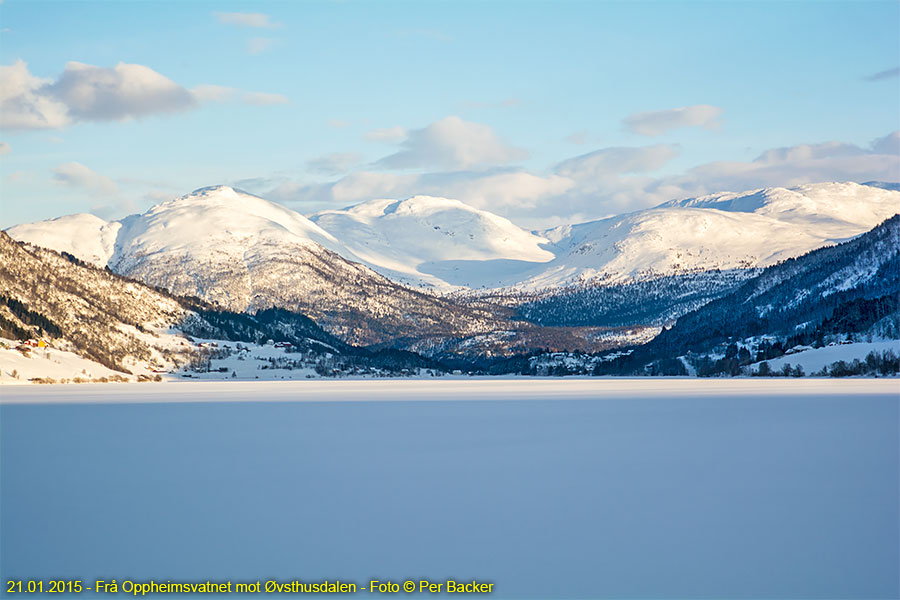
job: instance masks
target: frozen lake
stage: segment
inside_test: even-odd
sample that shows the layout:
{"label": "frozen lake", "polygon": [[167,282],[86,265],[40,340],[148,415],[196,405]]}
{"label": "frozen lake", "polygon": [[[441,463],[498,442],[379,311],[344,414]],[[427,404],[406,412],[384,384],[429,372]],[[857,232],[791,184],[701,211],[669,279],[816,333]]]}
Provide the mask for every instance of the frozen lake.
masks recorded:
{"label": "frozen lake", "polygon": [[369,580],[493,581],[495,598],[894,598],[900,594],[900,380],[459,380],[428,381],[318,381],[287,383],[208,383],[0,388],[0,570],[4,578],[174,580],[339,580],[365,586]]}

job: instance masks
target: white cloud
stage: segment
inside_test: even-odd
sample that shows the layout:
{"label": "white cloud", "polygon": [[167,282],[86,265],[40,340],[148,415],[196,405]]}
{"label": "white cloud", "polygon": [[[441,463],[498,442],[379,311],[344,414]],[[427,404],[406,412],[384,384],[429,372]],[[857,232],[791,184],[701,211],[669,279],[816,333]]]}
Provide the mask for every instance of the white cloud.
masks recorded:
{"label": "white cloud", "polygon": [[3,141],[5,142],[0,142],[0,156],[7,154],[11,152],[11,148],[8,142]]}
{"label": "white cloud", "polygon": [[230,87],[215,85],[202,84],[193,88],[191,92],[196,100],[200,102],[226,102],[232,100],[240,90]]}
{"label": "white cloud", "polygon": [[718,161],[700,165],[676,175],[656,176],[652,173],[677,155],[678,147],[663,144],[628,148],[605,148],[562,161],[548,175],[519,169],[495,168],[419,173],[353,172],[331,181],[317,182],[263,179],[256,182],[252,190],[268,198],[294,205],[304,212],[349,205],[375,198],[405,198],[419,194],[452,197],[507,217],[520,225],[539,228],[561,223],[583,221],[650,207],[669,200],[725,191],[737,192],[765,187],[790,186],[823,181],[900,181],[900,132],[894,132],[863,146],[833,141],[767,150],[751,161]]}
{"label": "white cloud", "polygon": [[237,101],[245,104],[256,105],[266,105],[285,104],[289,103],[289,99],[285,95],[260,92],[248,92],[230,87],[214,85],[198,85],[190,91],[198,102],[226,102]]}
{"label": "white cloud", "polygon": [[271,48],[274,42],[275,41],[269,38],[254,37],[249,40],[248,43],[247,49],[250,54],[256,55],[265,52]]}
{"label": "white cloud", "polygon": [[157,190],[152,190],[147,192],[143,196],[143,200],[147,203],[153,205],[172,200],[178,197],[178,194]]}
{"label": "white cloud", "polygon": [[858,156],[867,154],[866,150],[852,144],[837,142],[827,142],[818,144],[804,144],[767,150],[752,162],[762,165],[770,165],[791,162],[805,161],[829,158]]}
{"label": "white cloud", "polygon": [[289,99],[285,96],[280,94],[257,92],[244,92],[241,96],[242,103],[261,106],[272,105],[285,104],[289,103]]}
{"label": "white cloud", "polygon": [[492,171],[465,171],[416,174],[401,174],[365,171],[352,173],[330,183],[302,183],[294,181],[283,181],[268,190],[263,180],[254,191],[274,200],[291,204],[303,204],[307,210],[349,205],[376,198],[405,198],[420,194],[456,198],[474,206],[502,214],[520,214],[523,210],[536,208],[543,200],[561,195],[574,186],[573,180],[555,175],[541,176],[519,170],[496,170]]}
{"label": "white cloud", "polygon": [[284,95],[239,90],[229,87],[213,85],[201,85],[189,90],[148,67],[142,65],[121,63],[111,68],[101,67],[70,61],[56,81],[35,77],[28,70],[26,63],[20,60],[10,66],[0,66],[0,127],[12,130],[39,129],[58,129],[77,122],[90,121],[123,121],[157,114],[174,113],[195,108],[204,102],[239,101],[246,104],[259,105],[285,104],[288,100]]}
{"label": "white cloud", "polygon": [[336,202],[343,205],[356,203],[364,199],[368,199],[384,197],[405,197],[411,186],[414,186],[419,177],[415,175],[407,175],[373,172],[357,172],[349,175],[331,184],[327,184],[316,191],[319,199],[324,199],[330,197],[332,202]]}
{"label": "white cloud", "polygon": [[108,177],[99,174],[93,171],[85,165],[75,162],[71,162],[60,165],[53,169],[53,177],[56,183],[69,187],[82,188],[94,192],[110,195],[118,193],[118,187],[114,181]]}
{"label": "white cloud", "polygon": [[121,63],[112,68],[99,67],[77,62],[69,62],[60,78],[46,89],[49,94],[65,104],[71,117],[77,120],[125,120],[157,113],[177,112],[191,108],[195,105],[195,100],[188,90],[150,68],[142,65]]}
{"label": "white cloud", "polygon": [[877,154],[891,154],[900,155],[900,131],[895,131],[885,136],[874,140],[873,140],[871,144],[872,151]]}
{"label": "white cloud", "polygon": [[586,144],[590,139],[590,133],[584,130],[580,130],[572,133],[564,138],[564,141],[577,145],[581,145]]}
{"label": "white cloud", "polygon": [[[510,211],[517,212],[527,209],[532,209],[548,198],[558,197],[575,186],[575,182],[569,178],[556,175],[541,176],[523,171],[484,173],[467,173],[449,180],[445,184],[451,196],[462,200],[476,207],[503,214]],[[434,195],[443,195],[440,191],[444,186],[434,182],[434,189],[430,193]]]}
{"label": "white cloud", "polygon": [[35,77],[29,73],[26,63],[20,60],[12,65],[0,67],[0,126],[10,129],[51,129],[60,128],[77,121],[125,120],[158,113],[176,112],[193,107],[195,103],[193,96],[183,87],[145,66],[121,63],[112,68],[103,68],[76,62],[68,63],[63,73],[55,82]]}
{"label": "white cloud", "polygon": [[767,150],[751,161],[717,161],[696,166],[680,174],[658,177],[599,169],[571,168],[572,161],[578,161],[582,156],[559,164],[570,168],[556,168],[559,174],[573,177],[578,183],[561,198],[554,198],[552,204],[565,204],[571,211],[600,216],[645,208],[670,200],[726,191],[738,192],[766,187],[786,187],[825,181],[900,181],[900,131],[875,140],[867,147],[834,141],[812,144],[804,144]]}
{"label": "white cloud", "polygon": [[13,130],[20,129],[52,129],[66,126],[71,121],[66,104],[47,94],[45,90],[50,81],[32,76],[23,60],[17,60],[12,66],[0,65],[0,127]]}
{"label": "white cloud", "polygon": [[365,139],[369,141],[378,142],[398,142],[406,138],[408,134],[408,130],[401,126],[393,126],[395,127],[376,129],[365,134]]}
{"label": "white cloud", "polygon": [[527,158],[528,153],[521,149],[508,145],[497,136],[491,127],[482,124],[465,121],[454,115],[433,123],[422,129],[408,131],[406,138],[401,144],[403,149],[378,161],[376,165],[389,168],[401,168],[434,167],[449,169],[465,169],[478,166],[486,166],[504,164],[517,160]]}
{"label": "white cloud", "polygon": [[273,22],[270,16],[261,13],[223,12],[215,12],[214,15],[220,23],[244,27],[273,29],[283,26],[279,23]]}
{"label": "white cloud", "polygon": [[335,128],[345,128],[349,126],[350,122],[345,120],[335,119],[328,119],[327,122],[328,126]]}
{"label": "white cloud", "polygon": [[720,107],[708,105],[695,105],[691,106],[664,110],[636,113],[626,118],[623,122],[628,129],[641,135],[654,136],[662,134],[671,129],[690,127],[700,127],[713,130],[721,127],[718,119],[723,111]]}
{"label": "white cloud", "polygon": [[656,170],[677,156],[678,152],[677,147],[661,144],[647,147],[614,147],[602,149],[562,161],[555,168],[555,173],[576,179],[581,179],[602,177],[612,174],[645,172]]}
{"label": "white cloud", "polygon": [[683,189],[685,196],[726,191],[739,191],[761,187],[778,186],[790,186],[823,181],[854,181],[861,182],[873,180],[900,182],[900,153],[896,150],[900,142],[900,133],[896,132],[876,140],[867,148],[834,141],[815,144],[804,144],[766,151],[751,162],[719,161],[694,167],[681,176],[669,178],[669,183]]}
{"label": "white cloud", "polygon": [[320,173],[330,175],[337,175],[345,173],[360,162],[362,158],[360,154],[352,152],[341,152],[329,154],[307,161],[307,169],[312,172]]}

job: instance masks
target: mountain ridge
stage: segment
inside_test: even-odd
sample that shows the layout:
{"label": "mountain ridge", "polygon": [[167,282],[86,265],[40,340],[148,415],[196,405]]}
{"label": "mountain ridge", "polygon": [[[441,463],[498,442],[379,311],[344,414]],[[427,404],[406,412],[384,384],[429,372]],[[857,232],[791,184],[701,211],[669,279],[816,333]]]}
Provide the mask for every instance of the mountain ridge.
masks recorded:
{"label": "mountain ridge", "polygon": [[[226,186],[210,186],[156,206],[144,213],[108,223],[89,215],[74,215],[8,228],[13,237],[69,253],[97,265],[121,270],[131,268],[128,258],[153,252],[152,232],[131,231],[136,222],[145,224],[161,214],[170,219],[177,213],[185,213],[189,231],[210,218],[201,208],[235,212],[231,220],[218,217],[219,228],[207,223],[203,233],[222,236],[218,229],[236,229],[243,234],[225,242],[234,243],[253,237],[271,238],[274,228],[289,236],[291,243],[309,246],[310,241],[350,262],[363,264],[382,276],[405,285],[425,287],[439,293],[475,289],[515,289],[535,291],[587,283],[612,284],[701,271],[764,267],[786,258],[857,236],[898,211],[900,195],[893,184],[863,184],[830,182],[785,188],[763,188],[737,193],[729,192],[665,202],[655,207],[603,219],[528,232],[504,218],[453,199],[418,195],[404,200],[379,199],[306,217],[288,208]],[[254,231],[250,223],[263,224]],[[163,228],[179,224],[163,223]]]}
{"label": "mountain ridge", "polygon": [[541,247],[547,240],[531,232],[527,232],[501,216],[472,207],[458,200],[422,195],[402,200],[379,199],[361,203],[344,209],[322,211],[310,216],[312,220],[345,242],[358,260],[387,276],[414,285],[424,285],[436,288],[458,288],[497,287],[507,282],[501,272],[486,273],[484,269],[459,272],[461,263],[500,261],[545,262],[553,259],[553,254]]}
{"label": "mountain ridge", "polygon": [[[304,314],[347,343],[418,349],[425,339],[429,348],[457,347],[464,340],[513,332],[541,342],[542,332],[514,322],[516,304],[531,302],[520,315],[539,326],[623,327],[660,325],[729,291],[760,268],[863,233],[875,218],[896,213],[900,192],[850,183],[828,183],[713,195],[664,203],[657,207],[592,222],[563,226],[540,232],[526,232],[504,218],[451,199],[419,196],[404,200],[374,200],[345,209],[318,213],[311,219],[273,202],[226,186],[209,186],[115,222],[79,215],[9,228],[8,234],[33,244],[50,247],[182,296],[197,296],[226,310],[251,312],[276,307]],[[493,277],[498,287],[472,289],[456,285],[466,277],[484,283]],[[424,273],[434,278],[432,290],[406,286]],[[638,311],[625,310],[636,294],[655,297]],[[399,282],[383,275],[387,264],[408,277]],[[542,304],[547,290],[557,290],[563,295]],[[623,318],[609,322],[602,316],[616,313]],[[565,294],[583,294],[585,299],[569,299]],[[633,286],[626,294],[616,291],[623,285]],[[463,290],[467,298],[444,293]],[[573,315],[572,308],[595,318]]]}

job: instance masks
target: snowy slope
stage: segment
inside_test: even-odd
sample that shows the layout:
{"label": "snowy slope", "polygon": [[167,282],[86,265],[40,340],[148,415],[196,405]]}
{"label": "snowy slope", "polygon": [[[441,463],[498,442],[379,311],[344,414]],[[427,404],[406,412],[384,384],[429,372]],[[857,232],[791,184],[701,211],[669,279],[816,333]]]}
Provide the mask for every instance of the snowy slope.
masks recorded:
{"label": "snowy slope", "polygon": [[[781,371],[786,364],[802,367],[805,374],[809,375],[818,372],[838,361],[843,361],[849,363],[855,360],[864,361],[867,355],[871,352],[881,353],[888,352],[900,353],[900,340],[884,340],[880,341],[852,343],[848,344],[832,345],[820,348],[812,348],[765,361],[773,372]],[[751,372],[759,372],[759,363],[753,363],[750,367]]]}
{"label": "snowy slope", "polygon": [[[335,238],[298,213],[258,197],[224,186],[200,188],[186,196],[155,206],[143,214],[130,216],[121,221],[121,227],[109,265],[112,270],[167,289],[177,294],[199,296],[232,310],[269,307],[271,303],[256,303],[254,298],[260,285],[277,283],[257,276],[260,267],[282,261],[294,261],[308,265],[329,262],[334,255],[329,252],[347,252]],[[338,258],[339,266],[353,267]],[[306,273],[304,279],[311,280],[314,273]]]}
{"label": "snowy slope", "polygon": [[357,258],[386,276],[413,284],[424,284],[436,286],[497,287],[514,283],[517,270],[553,260],[554,255],[543,248],[548,240],[520,228],[508,220],[492,213],[474,208],[457,200],[424,196],[417,196],[404,200],[373,200],[341,210],[323,211],[310,217],[314,222],[343,241]]}
{"label": "snowy slope", "polygon": [[14,340],[0,339],[0,385],[28,384],[35,378],[57,381],[68,380],[90,381],[102,378],[125,378],[122,373],[113,370],[99,363],[83,357],[73,352],[55,348],[47,348],[32,352],[24,353],[16,350],[20,343]]}
{"label": "snowy slope", "polygon": [[[0,233],[0,328],[8,338],[44,340],[50,346],[33,352],[10,350],[0,357],[0,366],[8,373],[17,369],[22,376],[81,377],[86,379],[108,376],[111,369],[126,375],[150,375],[153,368],[163,368],[188,359],[190,351],[183,338],[172,333],[172,329],[183,321],[188,312],[177,300],[135,282],[125,280],[102,269],[76,264],[52,251],[15,243],[8,235]],[[94,364],[93,369],[71,357],[72,352]],[[94,375],[76,374],[85,368]],[[6,343],[13,349],[19,344]]]}
{"label": "snowy slope", "polygon": [[850,183],[822,183],[788,189],[772,188],[737,194],[725,194],[668,202],[655,208],[587,223],[558,227],[541,233],[552,242],[556,258],[523,282],[523,287],[540,288],[593,280],[615,283],[659,275],[669,275],[703,270],[764,267],[819,247],[836,243],[863,233],[900,211],[900,192]]}
{"label": "snowy slope", "polygon": [[335,252],[347,252],[335,238],[305,217],[284,207],[247,193],[225,186],[215,186],[199,189],[183,197],[157,205],[141,215],[132,216],[122,220],[122,227],[111,262],[116,264],[155,254],[189,250],[195,259],[203,260],[216,253],[236,255],[260,243],[283,243],[310,247],[317,244]]}
{"label": "snowy slope", "polygon": [[14,239],[26,241],[34,245],[69,253],[78,258],[96,266],[102,267],[106,265],[113,253],[118,231],[121,226],[119,222],[108,223],[96,216],[84,213],[59,217],[51,220],[35,223],[18,225],[8,229],[7,233]]}
{"label": "snowy slope", "polygon": [[767,188],[750,192],[718,194],[664,203],[660,208],[680,207],[693,208],[708,208],[735,213],[754,214],[773,218],[781,222],[803,226],[807,225],[819,228],[821,234],[834,238],[844,238],[852,236],[857,229],[870,229],[885,219],[900,211],[900,194],[895,190],[851,183],[830,183],[800,185],[793,188]]}

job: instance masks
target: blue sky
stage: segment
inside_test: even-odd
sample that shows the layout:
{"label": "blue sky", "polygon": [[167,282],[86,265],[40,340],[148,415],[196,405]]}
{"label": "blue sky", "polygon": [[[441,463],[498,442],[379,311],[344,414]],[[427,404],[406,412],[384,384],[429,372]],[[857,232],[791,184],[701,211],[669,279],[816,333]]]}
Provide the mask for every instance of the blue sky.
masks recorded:
{"label": "blue sky", "polygon": [[381,197],[403,197],[420,193],[455,197],[533,228],[600,217],[697,194],[828,180],[900,180],[900,3],[894,2],[211,2],[51,2],[6,0],[0,5],[2,84],[0,182],[3,197],[0,227],[82,211],[114,219],[206,185],[230,183],[307,213]]}

